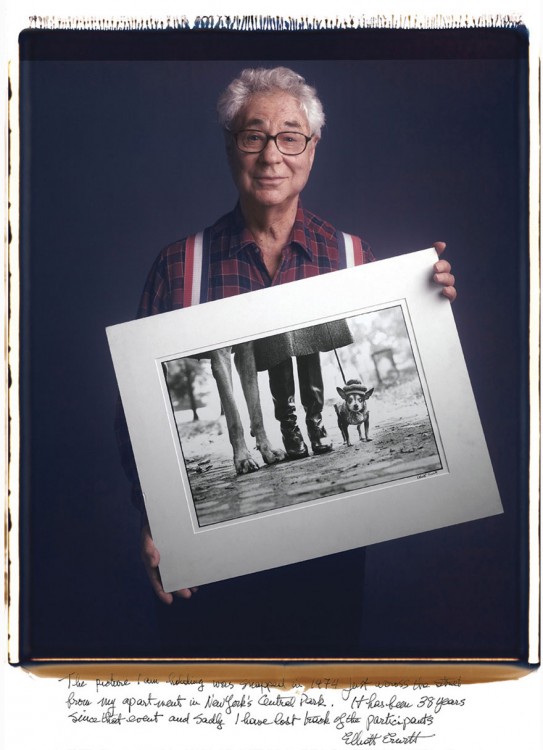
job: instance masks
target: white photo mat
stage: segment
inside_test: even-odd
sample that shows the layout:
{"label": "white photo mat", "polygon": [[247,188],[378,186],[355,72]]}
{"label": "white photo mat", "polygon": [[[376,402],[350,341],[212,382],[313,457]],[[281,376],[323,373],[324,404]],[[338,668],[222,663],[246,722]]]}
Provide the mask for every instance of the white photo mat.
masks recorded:
{"label": "white photo mat", "polygon": [[[199,585],[501,513],[501,503],[453,317],[451,306],[431,279],[436,252],[432,248],[346,270],[135,321],[107,328],[107,333],[153,537],[161,555],[160,573],[166,591]],[[435,439],[439,465],[431,471],[408,470],[399,478],[272,509],[200,526],[163,368],[165,362],[289,330],[355,316],[394,306],[401,306]],[[304,461],[263,468],[251,477],[280,469],[284,474]],[[358,439],[355,428],[351,428],[353,444]],[[232,462],[232,483],[237,482]],[[251,479],[244,476],[244,490]],[[329,454],[317,457],[323,463]],[[354,450],[339,445],[337,450]]]}

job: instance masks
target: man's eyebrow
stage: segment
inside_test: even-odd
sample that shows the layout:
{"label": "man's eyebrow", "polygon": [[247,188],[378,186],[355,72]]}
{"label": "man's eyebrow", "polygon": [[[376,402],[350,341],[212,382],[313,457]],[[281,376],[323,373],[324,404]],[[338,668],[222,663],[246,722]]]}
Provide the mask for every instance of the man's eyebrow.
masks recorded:
{"label": "man's eyebrow", "polygon": [[294,121],[286,121],[285,120],[284,125],[290,127],[295,127],[302,128],[302,123],[296,120]]}
{"label": "man's eyebrow", "polygon": [[[252,118],[245,123],[245,127],[249,127],[255,125],[264,126],[265,122],[263,119],[254,117],[256,118]],[[283,122],[283,127],[291,127],[302,128],[303,126],[301,122],[297,120],[292,121],[288,120]]]}
{"label": "man's eyebrow", "polygon": [[245,122],[245,126],[258,125],[263,125],[264,123],[263,119],[257,118],[251,118],[251,119]]}

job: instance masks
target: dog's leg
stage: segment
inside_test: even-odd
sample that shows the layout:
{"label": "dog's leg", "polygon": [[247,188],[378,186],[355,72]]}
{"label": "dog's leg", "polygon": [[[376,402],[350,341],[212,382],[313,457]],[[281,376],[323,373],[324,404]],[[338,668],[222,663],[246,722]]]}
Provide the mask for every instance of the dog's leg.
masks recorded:
{"label": "dog's leg", "polygon": [[369,436],[370,423],[369,416],[370,416],[368,411],[364,421],[365,439],[368,443],[372,440]]}
{"label": "dog's leg", "polygon": [[251,456],[244,439],[243,428],[233,393],[231,359],[231,349],[227,347],[211,352],[211,368],[216,381],[226,420],[230,441],[232,446],[235,469],[238,474],[244,474],[258,470],[258,465]]}
{"label": "dog's leg", "polygon": [[282,449],[274,449],[270,443],[265,431],[258,386],[258,375],[254,355],[254,349],[251,341],[236,347],[234,357],[248,409],[252,435],[256,438],[257,447],[261,454],[265,464],[272,464],[285,460],[286,454]]}
{"label": "dog's leg", "polygon": [[346,416],[341,415],[340,420],[338,420],[341,431],[344,441],[347,447],[351,447],[351,443],[349,437],[349,425]]}
{"label": "dog's leg", "polygon": [[343,443],[347,445],[348,439],[348,433],[345,428],[344,423],[341,412],[339,404],[334,404],[334,408],[336,412],[338,425],[343,438]]}

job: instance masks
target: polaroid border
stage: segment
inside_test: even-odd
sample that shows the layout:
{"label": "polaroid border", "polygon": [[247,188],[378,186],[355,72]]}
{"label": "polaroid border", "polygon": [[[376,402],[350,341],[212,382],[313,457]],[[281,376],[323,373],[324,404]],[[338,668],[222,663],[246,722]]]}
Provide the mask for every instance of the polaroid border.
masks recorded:
{"label": "polaroid border", "polygon": [[[166,591],[195,586],[502,513],[501,503],[450,305],[430,279],[437,252],[429,249],[342,271],[110,327],[107,333],[153,537],[161,553],[160,573]],[[423,374],[444,453],[447,470],[406,481],[373,487],[203,528],[195,527],[190,495],[161,362],[305,326],[359,314],[371,307],[388,305],[404,299]],[[235,337],[231,321],[235,321]]]}

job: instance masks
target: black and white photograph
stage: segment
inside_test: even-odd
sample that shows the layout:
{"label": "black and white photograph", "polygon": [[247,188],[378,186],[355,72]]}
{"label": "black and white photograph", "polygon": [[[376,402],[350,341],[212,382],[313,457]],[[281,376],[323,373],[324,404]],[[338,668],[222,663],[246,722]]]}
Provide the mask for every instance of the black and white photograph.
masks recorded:
{"label": "black and white photograph", "polygon": [[[234,390],[234,401],[221,403],[211,364],[217,352],[163,362],[163,366],[199,526],[202,527],[317,499],[441,470],[443,465],[428,402],[401,304],[356,316],[241,344],[253,348],[264,431],[256,443],[241,380]],[[238,417],[242,424],[250,456],[243,462],[232,458],[233,446],[228,425]],[[285,361],[285,354],[302,350],[306,353]],[[291,441],[289,454],[285,451],[282,439],[286,435]],[[325,433],[317,445],[315,437],[316,427]],[[230,417],[227,407],[237,412]]]}

